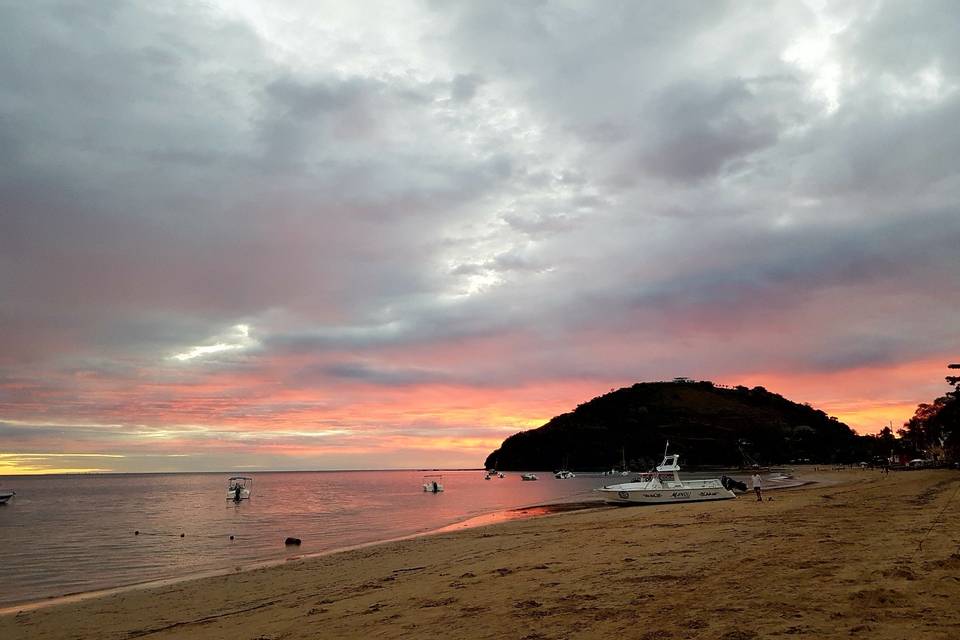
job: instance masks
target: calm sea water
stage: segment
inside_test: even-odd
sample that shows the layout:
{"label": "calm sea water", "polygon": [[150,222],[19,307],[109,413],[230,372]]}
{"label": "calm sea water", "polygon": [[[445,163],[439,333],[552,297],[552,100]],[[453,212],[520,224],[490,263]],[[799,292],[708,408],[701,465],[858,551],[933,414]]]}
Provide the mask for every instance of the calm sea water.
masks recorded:
{"label": "calm sea water", "polygon": [[[0,603],[6,604],[166,578],[325,551],[434,530],[478,515],[525,506],[589,498],[591,489],[620,479],[581,476],[568,480],[556,480],[549,474],[541,474],[538,482],[522,482],[518,473],[485,481],[481,471],[443,472],[444,493],[430,494],[422,492],[423,472],[401,471],[284,473],[256,473],[251,500],[236,504],[225,499],[227,474],[64,475],[9,478],[3,484],[18,494],[7,506],[0,506],[0,541],[3,551]],[[286,536],[300,537],[304,544],[298,548],[284,548]]]}

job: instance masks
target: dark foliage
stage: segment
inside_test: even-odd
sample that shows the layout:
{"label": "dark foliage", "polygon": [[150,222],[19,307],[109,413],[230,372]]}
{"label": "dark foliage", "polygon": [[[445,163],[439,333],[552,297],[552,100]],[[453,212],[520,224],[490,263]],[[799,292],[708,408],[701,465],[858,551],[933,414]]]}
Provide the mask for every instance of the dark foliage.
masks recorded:
{"label": "dark foliage", "polygon": [[[934,460],[939,462],[960,460],[960,377],[950,375],[945,379],[954,389],[930,403],[923,403],[918,406],[913,417],[898,432],[902,444],[901,448],[915,456]],[[960,365],[952,364],[948,368],[959,369]]]}
{"label": "dark foliage", "polygon": [[[947,376],[946,381],[954,389],[931,403],[920,403],[912,418],[903,424],[903,428],[897,430],[898,440],[891,442],[890,434],[885,433],[887,428],[877,437],[885,439],[885,447],[893,446],[889,449],[898,453],[903,453],[912,458],[922,458],[939,463],[946,463],[960,461],[960,376]],[[960,369],[960,364],[948,364],[948,369]]]}
{"label": "dark foliage", "polygon": [[[675,381],[637,384],[611,392],[580,405],[572,412],[555,417],[542,427],[510,436],[486,459],[486,467],[504,470],[572,468],[582,470],[596,470],[620,467],[623,460],[634,470],[646,469],[658,462],[669,438],[671,451],[680,453],[684,466],[707,465],[741,465],[752,459],[761,464],[776,464],[804,459],[817,463],[856,462],[870,455],[870,439],[857,436],[849,427],[817,409],[792,402],[761,387],[719,387],[710,382]],[[741,449],[750,457],[746,461]]]}

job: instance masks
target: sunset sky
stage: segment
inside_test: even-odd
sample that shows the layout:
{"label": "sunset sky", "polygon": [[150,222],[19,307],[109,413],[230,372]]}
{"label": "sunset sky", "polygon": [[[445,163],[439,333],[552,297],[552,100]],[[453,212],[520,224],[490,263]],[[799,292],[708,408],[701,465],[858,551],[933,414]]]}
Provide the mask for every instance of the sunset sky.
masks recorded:
{"label": "sunset sky", "polygon": [[133,1],[3,1],[0,22],[0,475],[68,470],[130,471],[478,466],[503,438],[619,386],[680,376],[766,388],[822,409],[865,434],[908,419],[916,405],[944,393],[945,364],[960,357],[960,15],[955,2],[508,2]]}

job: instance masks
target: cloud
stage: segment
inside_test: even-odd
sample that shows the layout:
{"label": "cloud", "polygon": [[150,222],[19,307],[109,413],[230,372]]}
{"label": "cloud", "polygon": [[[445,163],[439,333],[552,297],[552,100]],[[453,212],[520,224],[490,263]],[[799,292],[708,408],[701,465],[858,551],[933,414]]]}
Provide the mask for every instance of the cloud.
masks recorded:
{"label": "cloud", "polygon": [[[599,8],[562,0],[493,7],[475,3],[380,3],[374,8],[290,1],[281,3],[24,3],[5,11],[0,43],[0,421],[65,425],[59,438],[99,450],[150,442],[171,455],[202,440],[207,461],[268,445],[255,433],[276,431],[276,456],[359,463],[365,446],[396,462],[423,427],[446,428],[466,443],[510,425],[530,425],[616,384],[686,375],[727,380],[764,374],[787,385],[815,372],[832,377],[929,361],[960,348],[954,328],[960,184],[954,159],[960,155],[958,26],[949,4],[820,6],[801,3],[630,3]],[[525,400],[498,411],[448,406],[443,417],[430,412],[452,390],[476,403],[497,403],[497,394],[521,388]],[[297,428],[345,431],[324,441],[346,457],[328,456]],[[36,443],[18,426],[18,442],[51,451],[54,434],[39,430]],[[907,407],[908,400],[886,388],[876,406]],[[910,398],[927,401],[930,390],[917,382]],[[88,433],[86,424],[123,425]]]}

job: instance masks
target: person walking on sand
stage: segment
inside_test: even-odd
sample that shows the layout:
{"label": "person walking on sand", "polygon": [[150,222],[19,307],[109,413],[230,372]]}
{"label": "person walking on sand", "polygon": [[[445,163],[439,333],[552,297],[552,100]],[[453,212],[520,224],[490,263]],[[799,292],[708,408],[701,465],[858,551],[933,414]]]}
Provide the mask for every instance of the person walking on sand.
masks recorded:
{"label": "person walking on sand", "polygon": [[757,497],[757,502],[762,502],[762,481],[759,473],[755,473],[752,477],[752,485]]}

